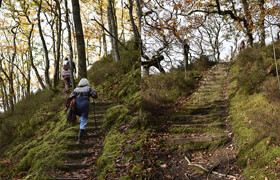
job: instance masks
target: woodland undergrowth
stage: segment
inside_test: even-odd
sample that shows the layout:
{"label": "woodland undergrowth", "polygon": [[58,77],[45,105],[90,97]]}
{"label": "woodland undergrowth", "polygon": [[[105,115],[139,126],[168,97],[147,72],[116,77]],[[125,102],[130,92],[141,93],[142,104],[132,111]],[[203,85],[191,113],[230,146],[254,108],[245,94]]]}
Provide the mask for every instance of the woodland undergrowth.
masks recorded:
{"label": "woodland undergrowth", "polygon": [[[280,118],[280,92],[277,80],[272,45],[261,48],[255,47],[246,49],[241,52],[231,66],[230,75],[230,87],[229,91],[230,97],[230,113],[234,132],[239,145],[238,164],[244,169],[243,176],[249,179],[256,179],[260,178],[276,179],[280,177],[280,141],[279,136]],[[279,68],[280,65],[280,41],[275,43],[276,51],[276,57]]]}

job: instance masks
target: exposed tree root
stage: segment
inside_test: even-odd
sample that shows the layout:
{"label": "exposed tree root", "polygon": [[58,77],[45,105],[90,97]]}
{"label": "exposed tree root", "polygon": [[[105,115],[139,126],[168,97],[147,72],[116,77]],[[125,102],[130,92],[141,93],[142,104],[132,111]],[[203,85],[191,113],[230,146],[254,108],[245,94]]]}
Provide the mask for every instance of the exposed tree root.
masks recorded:
{"label": "exposed tree root", "polygon": [[192,163],[191,162],[185,155],[185,159],[187,160],[189,166],[193,166],[198,168],[205,172],[210,174],[211,173],[217,175],[221,177],[225,177],[236,180],[237,178],[235,176],[224,174],[214,171],[209,170],[198,164]]}

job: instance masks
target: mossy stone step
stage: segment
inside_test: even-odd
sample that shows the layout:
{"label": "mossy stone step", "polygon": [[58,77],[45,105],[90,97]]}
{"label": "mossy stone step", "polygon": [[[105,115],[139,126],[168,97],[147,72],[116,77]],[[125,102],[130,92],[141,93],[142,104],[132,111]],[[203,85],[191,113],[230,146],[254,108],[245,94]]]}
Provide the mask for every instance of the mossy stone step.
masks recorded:
{"label": "mossy stone step", "polygon": [[217,93],[221,92],[221,91],[220,87],[219,89],[207,88],[200,88],[195,92],[202,93]]}
{"label": "mossy stone step", "polygon": [[[102,134],[103,133],[99,133],[95,134],[85,135],[84,134],[83,139],[97,138],[99,138]],[[77,139],[78,135],[78,132],[77,135],[71,136],[66,137],[69,139]]]}
{"label": "mossy stone step", "polygon": [[219,86],[218,88],[218,86],[214,87],[215,86],[209,87],[203,86],[205,87],[201,87],[196,91],[200,93],[200,92],[207,93],[207,92],[210,93],[208,92],[215,93],[222,92],[223,87]]}
{"label": "mossy stone step", "polygon": [[90,148],[94,147],[97,143],[95,142],[91,142],[87,143],[79,144],[75,142],[71,143],[66,145],[68,149],[77,150]]}
{"label": "mossy stone step", "polygon": [[202,119],[208,119],[206,118],[214,117],[214,115],[206,114],[198,114],[192,115],[186,114],[188,115],[177,115],[172,118],[173,121],[188,121]]}
{"label": "mossy stone step", "polygon": [[114,106],[116,104],[111,103],[105,104],[107,103],[102,104],[98,104],[94,103],[96,104],[91,103],[91,107],[95,107],[97,109],[107,109]]}
{"label": "mossy stone step", "polygon": [[226,137],[225,135],[221,135],[219,136],[212,136],[196,137],[192,137],[182,138],[178,137],[172,138],[167,138],[166,137],[165,142],[170,145],[174,145],[190,143],[198,143],[213,142],[213,141],[221,139]]}
{"label": "mossy stone step", "polygon": [[225,84],[226,83],[221,80],[204,80],[200,82],[200,86],[211,85],[217,85],[221,86]]}
{"label": "mossy stone step", "polygon": [[[88,120],[87,125],[88,126],[95,126],[95,120]],[[96,120],[96,125],[99,126],[105,121],[98,119],[96,119]]]}
{"label": "mossy stone step", "polygon": [[217,79],[226,79],[228,75],[228,73],[222,73],[224,74],[219,73],[221,74],[210,74],[206,76],[204,76],[206,77],[202,79],[212,79],[210,78]]}
{"label": "mossy stone step", "polygon": [[188,108],[186,109],[185,112],[190,115],[197,115],[195,114],[206,115],[211,113],[215,113],[218,112],[222,110],[226,110],[226,106],[208,106],[204,107],[190,108]]}
{"label": "mossy stone step", "polygon": [[[95,103],[95,106],[109,106],[114,104],[114,102],[94,102]],[[93,103],[93,102],[91,103],[92,105]]]}
{"label": "mossy stone step", "polygon": [[72,178],[68,177],[70,178],[66,177],[54,177],[53,180],[82,180],[79,178]]}
{"label": "mossy stone step", "polygon": [[[95,109],[95,113],[97,114],[101,114],[104,115],[106,113],[107,109]],[[93,112],[90,113],[93,115]]]}
{"label": "mossy stone step", "polygon": [[111,107],[113,106],[96,106],[95,109],[96,112],[103,111],[105,111]]}
{"label": "mossy stone step", "polygon": [[96,153],[94,152],[82,151],[78,150],[80,151],[74,151],[66,152],[64,155],[72,159],[82,159],[82,158],[91,156]]}
{"label": "mossy stone step", "polygon": [[222,99],[212,99],[214,100],[210,100],[206,101],[207,100],[198,101],[198,100],[190,102],[192,103],[192,104],[197,106],[198,105],[203,106],[201,105],[210,106],[208,105],[218,104],[222,101],[224,100]]}
{"label": "mossy stone step", "polygon": [[221,95],[195,95],[197,96],[193,96],[192,99],[195,100],[222,100],[225,98]]}
{"label": "mossy stone step", "polygon": [[215,127],[222,126],[226,126],[226,124],[221,122],[215,122],[213,123],[196,124],[174,124],[171,126],[178,127],[187,127],[185,128],[190,127]]}
{"label": "mossy stone step", "polygon": [[89,119],[93,119],[96,118],[97,120],[101,120],[105,117],[104,116],[103,114],[98,114],[94,115],[93,112],[90,112],[88,116]]}
{"label": "mossy stone step", "polygon": [[85,169],[89,167],[89,165],[85,164],[75,164],[67,163],[63,165],[66,166],[62,169],[68,171],[74,171],[82,169]]}
{"label": "mossy stone step", "polygon": [[100,126],[96,126],[92,125],[94,126],[87,126],[86,128],[86,132],[95,132],[93,131],[99,130],[103,128],[103,126],[98,125]]}

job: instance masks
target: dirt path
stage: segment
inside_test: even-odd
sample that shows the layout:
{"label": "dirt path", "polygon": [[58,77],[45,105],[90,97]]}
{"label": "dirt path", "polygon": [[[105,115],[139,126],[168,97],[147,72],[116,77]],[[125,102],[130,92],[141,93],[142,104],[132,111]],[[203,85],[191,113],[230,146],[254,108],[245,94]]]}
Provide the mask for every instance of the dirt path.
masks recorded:
{"label": "dirt path", "polygon": [[[149,143],[151,146],[155,146],[149,153],[152,156],[156,157],[154,161],[151,169],[155,174],[154,179],[190,179],[194,180],[211,179],[241,179],[239,175],[241,172],[240,168],[236,165],[237,148],[234,143],[232,131],[228,121],[229,117],[227,109],[228,107],[228,99],[226,91],[228,84],[227,75],[228,77],[228,68],[226,64],[218,64],[211,69],[203,78],[200,82],[200,85],[196,92],[189,98],[187,103],[181,111],[174,114],[167,120],[166,131],[153,139],[160,138],[159,143]],[[152,142],[153,138],[149,139]]]}
{"label": "dirt path", "polygon": [[[88,123],[86,129],[87,134],[83,138],[85,144],[76,144],[77,136],[69,136],[69,142],[65,146],[66,149],[67,147],[67,151],[64,155],[66,158],[63,168],[53,170],[50,175],[57,180],[68,180],[91,179],[95,179],[96,177],[95,171],[96,167],[96,162],[99,154],[102,148],[102,144],[105,137],[105,129],[101,126],[103,121],[103,115],[106,111],[113,103],[108,103],[100,102],[95,104],[96,114],[96,126],[95,124],[95,120],[92,112],[90,112]],[[77,125],[76,131],[78,135],[79,126]]]}

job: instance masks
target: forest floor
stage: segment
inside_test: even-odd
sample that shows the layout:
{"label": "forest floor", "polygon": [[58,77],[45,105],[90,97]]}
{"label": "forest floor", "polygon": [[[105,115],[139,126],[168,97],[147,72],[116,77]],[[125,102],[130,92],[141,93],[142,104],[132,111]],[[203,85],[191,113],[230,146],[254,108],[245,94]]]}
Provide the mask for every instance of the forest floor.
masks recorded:
{"label": "forest floor", "polygon": [[238,148],[234,139],[234,135],[229,122],[230,118],[228,114],[228,98],[227,94],[228,80],[228,64],[218,64],[208,71],[201,81],[195,93],[183,101],[181,107],[177,106],[172,108],[166,112],[166,116],[162,117],[163,121],[159,132],[154,133],[149,139],[145,145],[144,150],[145,157],[148,159],[146,163],[147,170],[154,174],[153,179],[190,179],[194,180],[211,179],[241,179],[240,175],[242,171],[237,165],[237,152]]}

